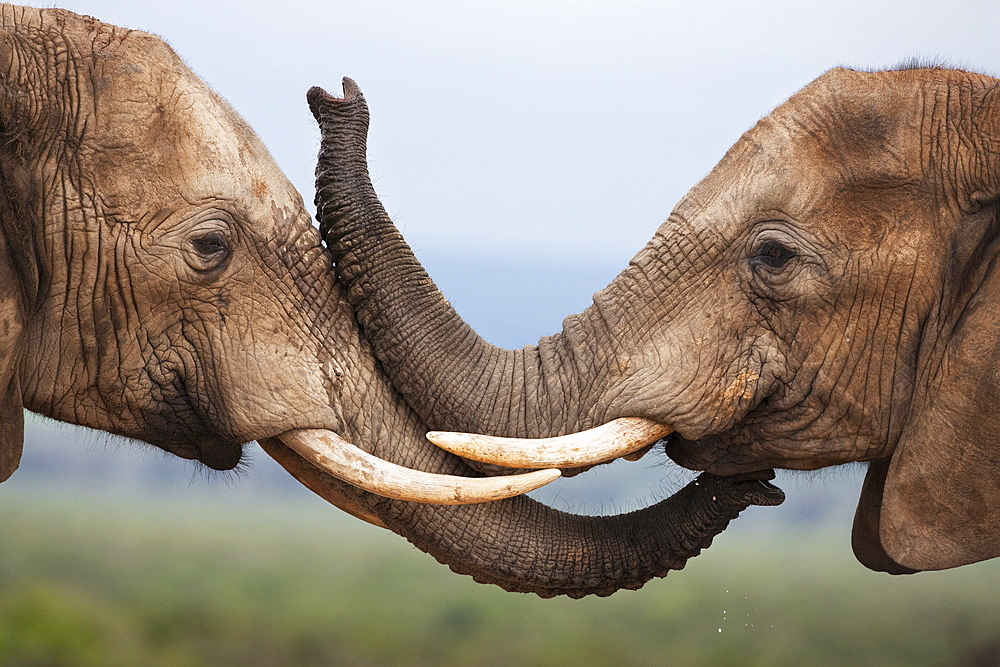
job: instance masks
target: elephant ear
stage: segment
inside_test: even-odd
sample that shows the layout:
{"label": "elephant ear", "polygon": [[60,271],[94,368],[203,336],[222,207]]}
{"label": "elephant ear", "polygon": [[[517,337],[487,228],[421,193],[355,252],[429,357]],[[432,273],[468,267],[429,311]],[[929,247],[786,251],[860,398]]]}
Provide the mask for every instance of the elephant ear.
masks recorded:
{"label": "elephant ear", "polygon": [[854,521],[852,536],[852,546],[857,560],[870,569],[895,574],[911,574],[917,571],[900,565],[887,554],[882,544],[880,534],[884,487],[891,459],[880,459],[870,462]]}
{"label": "elephant ear", "polygon": [[924,401],[914,409],[890,460],[871,463],[855,522],[853,542],[858,560],[872,568],[889,572],[945,569],[1000,556],[1000,362],[1000,267],[993,265],[958,320],[941,361],[930,374]]}
{"label": "elephant ear", "polygon": [[0,482],[5,481],[19,465],[23,444],[23,405],[18,373],[25,328],[22,312],[20,283],[4,238],[0,233]]}

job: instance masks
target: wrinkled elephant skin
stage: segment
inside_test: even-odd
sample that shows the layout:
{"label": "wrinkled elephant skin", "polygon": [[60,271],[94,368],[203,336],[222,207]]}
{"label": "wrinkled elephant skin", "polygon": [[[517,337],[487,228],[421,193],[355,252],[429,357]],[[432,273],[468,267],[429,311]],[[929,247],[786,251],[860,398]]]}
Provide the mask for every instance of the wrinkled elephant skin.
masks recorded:
{"label": "wrinkled elephant skin", "polygon": [[375,197],[364,163],[367,114],[364,99],[349,80],[342,100],[314,88],[308,99],[325,135],[316,179],[318,216],[359,321],[396,387],[432,429],[528,438],[546,437],[586,429],[619,417],[644,418],[676,430],[666,441],[666,453],[684,466],[726,475],[768,468],[812,469],[855,461],[872,461],[855,524],[855,554],[872,568],[896,572],[946,568],[1000,556],[1000,377],[994,368],[1000,356],[1000,151],[1000,80],[965,71],[920,66],[874,72],[834,69],[822,75],[749,129],[706,178],[686,195],[648,243],[585,312],[566,318],[563,331],[520,350],[500,350],[481,339],[458,317],[417,262]]}
{"label": "wrinkled elephant skin", "polygon": [[[143,440],[216,469],[232,469],[244,457],[244,444],[254,440],[307,487],[352,514],[399,533],[458,572],[517,591],[531,591],[543,596],[607,594],[680,568],[749,504],[775,501],[760,479],[722,479],[708,474],[686,491],[645,511],[617,517],[581,517],[557,512],[522,496],[467,506],[428,505],[409,501],[466,502],[468,485],[490,488],[496,497],[523,490],[514,478],[481,479],[458,458],[432,446],[423,437],[428,428],[393,389],[360,333],[322,242],[300,198],[245,121],[188,68],[161,38],[62,11],[0,5],[0,456],[0,482],[15,472],[22,451],[23,408],[57,419]],[[416,498],[407,479],[438,484],[443,474],[447,485]],[[527,478],[546,482],[558,473],[538,471]]]}

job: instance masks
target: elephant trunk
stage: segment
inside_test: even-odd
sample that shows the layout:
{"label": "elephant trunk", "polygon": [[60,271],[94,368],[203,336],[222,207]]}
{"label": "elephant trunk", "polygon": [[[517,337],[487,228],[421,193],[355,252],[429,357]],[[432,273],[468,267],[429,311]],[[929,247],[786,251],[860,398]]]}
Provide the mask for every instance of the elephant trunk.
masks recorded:
{"label": "elephant trunk", "polygon": [[336,261],[337,268],[358,319],[393,383],[431,428],[524,437],[560,435],[596,425],[604,415],[589,415],[588,405],[594,404],[587,392],[600,390],[600,362],[588,367],[586,381],[581,381],[572,359],[577,346],[600,347],[602,331],[582,316],[569,319],[564,333],[542,339],[538,345],[510,351],[486,342],[463,320],[436,287],[382,207],[368,176],[366,149],[369,114],[364,98],[352,80],[344,79],[345,98],[334,98],[318,87],[310,90],[307,98],[323,134],[317,177],[316,206],[321,232]]}
{"label": "elephant trunk", "polygon": [[[675,495],[648,508],[623,515],[594,517],[562,513],[524,496],[486,504],[449,507],[426,505],[406,506],[390,501],[375,509],[389,526],[457,573],[471,575],[477,582],[496,584],[509,591],[537,593],[540,597],[609,595],[620,589],[637,589],[651,579],[683,568],[687,560],[699,554],[745,508],[752,504],[770,505],[780,501],[771,485],[756,479],[733,480],[705,473]],[[454,535],[442,541],[441,526],[462,526]]]}

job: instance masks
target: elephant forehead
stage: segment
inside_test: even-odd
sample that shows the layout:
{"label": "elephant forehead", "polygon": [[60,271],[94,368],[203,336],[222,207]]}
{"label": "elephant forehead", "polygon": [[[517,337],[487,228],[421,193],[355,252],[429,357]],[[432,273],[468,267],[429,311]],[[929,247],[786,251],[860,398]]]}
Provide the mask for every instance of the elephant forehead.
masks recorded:
{"label": "elephant forehead", "polygon": [[262,216],[269,213],[273,202],[300,204],[300,197],[278,168],[256,133],[230,106],[195,75],[159,38],[143,33],[129,33],[129,37],[116,44],[112,56],[99,59],[94,66],[92,119],[81,142],[81,158],[102,194],[114,208],[175,209],[188,204],[216,199],[238,201],[247,209],[260,205]]}
{"label": "elephant forehead", "polygon": [[811,163],[822,165],[847,182],[874,187],[891,187],[925,180],[948,151],[969,150],[969,136],[974,133],[973,112],[983,91],[995,88],[997,81],[989,77],[963,71],[930,68],[895,71],[863,72],[841,69],[831,70],[817,79],[776,109],[770,116],[772,124],[781,128],[799,153]]}
{"label": "elephant forehead", "polygon": [[816,230],[866,244],[876,240],[917,208],[929,205],[934,199],[934,169],[927,157],[938,153],[927,146],[940,138],[928,119],[928,108],[943,86],[968,84],[963,81],[953,81],[954,73],[883,72],[869,73],[836,70],[817,79],[748,130],[713,170],[677,207],[678,217],[726,236],[726,229],[738,235],[750,224],[772,215],[806,222]]}

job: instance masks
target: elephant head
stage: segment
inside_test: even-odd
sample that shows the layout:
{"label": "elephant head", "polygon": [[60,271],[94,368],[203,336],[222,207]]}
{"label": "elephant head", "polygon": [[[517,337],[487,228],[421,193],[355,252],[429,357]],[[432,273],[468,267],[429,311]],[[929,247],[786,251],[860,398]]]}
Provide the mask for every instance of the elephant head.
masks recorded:
{"label": "elephant head", "polygon": [[395,531],[457,571],[519,591],[580,596],[631,587],[683,565],[749,503],[773,501],[773,494],[756,479],[730,480],[706,475],[675,499],[640,513],[616,517],[580,517],[557,512],[521,496],[474,505],[460,503],[513,496],[559,475],[557,471],[538,471],[525,478],[478,478],[461,460],[426,443],[424,424],[393,389],[359,332],[327,252],[299,197],[248,125],[158,38],[66,12],[1,5],[0,10],[0,420],[0,482],[17,468],[22,446],[23,407],[54,418],[142,440],[219,470],[236,467],[253,439],[311,490],[360,518]]}
{"label": "elephant head", "polygon": [[[951,567],[1000,556],[1000,376],[994,367],[1000,354],[1000,218],[1000,81],[973,73],[932,67],[908,67],[890,71],[830,70],[758,122],[682,200],[644,248],[583,313],[565,318],[563,332],[513,352],[489,345],[465,324],[436,289],[379,205],[365,169],[367,110],[357,87],[346,79],[344,100],[313,88],[308,99],[325,135],[316,177],[319,220],[362,327],[397,388],[432,428],[531,438],[569,433],[621,417],[642,418],[662,427],[667,455],[687,467],[727,475],[775,467],[807,470],[854,461],[871,461],[854,526],[854,553],[870,568],[898,573]],[[498,464],[507,459],[482,452],[467,455]]]}

